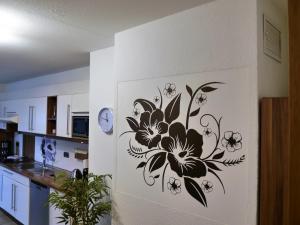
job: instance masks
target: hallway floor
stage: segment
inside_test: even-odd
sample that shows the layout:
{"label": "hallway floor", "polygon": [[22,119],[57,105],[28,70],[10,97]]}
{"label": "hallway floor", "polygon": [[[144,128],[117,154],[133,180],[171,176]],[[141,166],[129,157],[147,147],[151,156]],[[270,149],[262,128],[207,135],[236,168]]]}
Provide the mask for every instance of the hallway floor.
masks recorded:
{"label": "hallway floor", "polygon": [[13,221],[1,211],[0,212],[0,224],[3,225],[18,225]]}

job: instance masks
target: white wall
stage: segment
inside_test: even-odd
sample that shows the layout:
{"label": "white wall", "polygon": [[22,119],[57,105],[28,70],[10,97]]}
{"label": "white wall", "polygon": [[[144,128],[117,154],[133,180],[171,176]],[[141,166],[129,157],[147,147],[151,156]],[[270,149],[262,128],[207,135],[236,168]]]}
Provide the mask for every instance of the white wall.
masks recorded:
{"label": "white wall", "polygon": [[[249,188],[247,214],[245,224],[251,225],[256,224],[257,198],[258,136],[257,56],[257,10],[256,1],[250,0],[219,0],[134,28],[117,34],[115,39],[114,64],[116,82],[183,74],[200,73],[207,71],[218,71],[237,68],[247,68],[250,74],[240,74],[249,80],[249,85],[252,91],[249,102],[251,108],[249,124],[250,133],[249,140],[251,146],[247,155],[249,164],[248,173],[248,184]],[[176,211],[159,204],[124,193],[118,192],[115,185],[113,194],[116,212],[113,223],[128,225],[149,225],[155,224],[172,225],[176,224],[195,225],[195,221],[201,221],[198,216]],[[114,172],[114,185],[118,181]],[[150,219],[155,216],[155,221]],[[130,184],[130,176],[127,180]],[[114,166],[116,161],[114,156]]]}
{"label": "white wall", "polygon": [[[279,5],[275,4],[274,0],[263,0],[258,2],[258,36],[258,74],[259,97],[275,97],[288,96],[288,79],[289,69],[288,65],[289,61],[288,46],[288,13],[286,9],[280,7]],[[263,47],[263,14],[281,31],[282,45],[282,61],[280,62],[277,61],[264,54]],[[288,0],[281,0],[286,1]]]}
{"label": "white wall", "polygon": [[0,101],[5,100],[23,98],[39,97],[57,95],[71,94],[80,93],[84,93],[89,91],[89,67],[80,68],[66,71],[55,74],[51,74],[40,77],[30,79],[11,83],[5,85],[2,92],[0,92]]}
{"label": "white wall", "polygon": [[[56,155],[55,160],[53,163],[47,161],[47,165],[48,164],[67,170],[71,171],[76,168],[82,170],[84,165],[82,160],[79,160],[75,158],[75,152],[77,149],[84,150],[88,151],[88,145],[86,144],[75,143],[73,142],[61,140],[56,140]],[[35,152],[34,159],[39,162],[42,162],[43,160],[41,152],[42,137],[35,137]],[[63,155],[65,151],[69,153],[69,158],[65,158]]]}
{"label": "white wall", "polygon": [[112,164],[113,146],[113,135],[108,135],[101,131],[98,125],[98,114],[101,108],[105,107],[109,107],[113,108],[114,104],[114,85],[115,79],[113,73],[113,65],[114,47],[101,50],[92,52],[90,56],[90,121],[89,127],[90,131],[89,140],[89,166],[91,171],[97,174],[112,174],[112,170],[113,166]]}

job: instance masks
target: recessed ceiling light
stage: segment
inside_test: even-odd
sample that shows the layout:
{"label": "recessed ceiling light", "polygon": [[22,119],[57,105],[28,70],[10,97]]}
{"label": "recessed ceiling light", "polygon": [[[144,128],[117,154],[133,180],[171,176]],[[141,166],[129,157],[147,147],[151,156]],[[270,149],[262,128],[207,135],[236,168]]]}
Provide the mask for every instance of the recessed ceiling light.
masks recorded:
{"label": "recessed ceiling light", "polygon": [[6,44],[19,42],[22,38],[20,36],[27,26],[26,19],[21,16],[16,12],[12,10],[4,8],[0,8],[0,44],[2,43]]}

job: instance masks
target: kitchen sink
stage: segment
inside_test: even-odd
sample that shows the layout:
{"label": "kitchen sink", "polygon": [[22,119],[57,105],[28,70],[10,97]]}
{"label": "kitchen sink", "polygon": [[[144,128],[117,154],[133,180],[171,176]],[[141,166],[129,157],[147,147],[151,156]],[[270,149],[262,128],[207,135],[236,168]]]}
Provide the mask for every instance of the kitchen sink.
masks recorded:
{"label": "kitchen sink", "polygon": [[42,168],[41,165],[34,163],[23,163],[25,164],[21,164],[17,165],[18,168],[23,170],[34,169],[38,168]]}
{"label": "kitchen sink", "polygon": [[48,168],[43,168],[41,164],[37,163],[21,163],[16,166],[19,168],[19,169],[27,171],[36,175],[48,177],[55,177],[55,173],[52,169]]}
{"label": "kitchen sink", "polygon": [[49,169],[44,169],[44,168],[40,166],[41,167],[37,167],[26,169],[27,171],[33,173],[33,174],[47,177],[55,177],[55,172],[53,170]]}

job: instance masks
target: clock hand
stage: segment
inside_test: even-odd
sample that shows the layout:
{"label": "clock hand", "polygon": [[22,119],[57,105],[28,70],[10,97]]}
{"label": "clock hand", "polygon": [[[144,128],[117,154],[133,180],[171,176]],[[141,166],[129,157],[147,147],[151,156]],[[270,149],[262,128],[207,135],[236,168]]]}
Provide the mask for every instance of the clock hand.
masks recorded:
{"label": "clock hand", "polygon": [[108,122],[108,119],[103,117],[101,117],[99,118],[106,120],[104,121]]}

